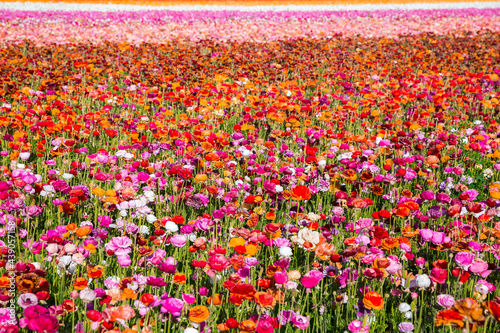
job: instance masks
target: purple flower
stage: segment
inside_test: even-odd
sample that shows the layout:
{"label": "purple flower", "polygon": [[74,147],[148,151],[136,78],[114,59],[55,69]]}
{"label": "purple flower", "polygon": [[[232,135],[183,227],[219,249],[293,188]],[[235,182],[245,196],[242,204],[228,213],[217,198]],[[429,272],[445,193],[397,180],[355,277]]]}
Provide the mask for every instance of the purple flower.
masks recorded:
{"label": "purple flower", "polygon": [[413,332],[414,326],[411,322],[403,322],[398,325],[399,332],[400,331],[402,333],[409,333]]}

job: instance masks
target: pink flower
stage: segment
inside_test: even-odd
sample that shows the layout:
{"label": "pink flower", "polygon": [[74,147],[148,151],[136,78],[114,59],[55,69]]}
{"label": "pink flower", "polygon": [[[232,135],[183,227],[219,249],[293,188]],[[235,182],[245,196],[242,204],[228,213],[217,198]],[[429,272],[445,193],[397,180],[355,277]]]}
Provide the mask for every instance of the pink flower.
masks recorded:
{"label": "pink flower", "polygon": [[455,262],[460,266],[467,270],[468,268],[472,263],[474,259],[474,254],[467,252],[458,252],[455,256]]}
{"label": "pink flower", "polygon": [[286,272],[276,272],[274,275],[274,279],[277,284],[286,284],[288,282],[288,278]]}
{"label": "pink flower", "polygon": [[21,295],[20,295],[17,302],[23,309],[25,309],[30,306],[33,306],[38,304],[38,299],[35,294],[30,293],[26,293]]}
{"label": "pink flower", "polygon": [[318,284],[321,280],[323,278],[323,274],[320,272],[316,270],[310,270],[312,271],[308,272],[306,276],[302,277],[300,281],[303,285],[305,287],[309,289],[313,288],[318,285]]}
{"label": "pink flower", "polygon": [[455,301],[454,297],[450,295],[446,294],[442,294],[437,296],[437,304],[443,307],[448,308],[454,305]]}
{"label": "pink flower", "polygon": [[419,233],[423,240],[424,239],[426,241],[430,241],[432,238],[435,232],[429,229],[420,229]]}
{"label": "pink flower", "polygon": [[369,333],[369,324],[366,324],[363,328],[363,322],[359,320],[353,320],[348,326],[349,331],[350,331],[353,333]]}
{"label": "pink flower", "polygon": [[196,301],[196,297],[194,295],[190,294],[183,294],[182,297],[185,302],[189,304],[194,304]]}
{"label": "pink flower", "polygon": [[445,239],[446,235],[442,232],[434,232],[432,236],[432,243],[436,245],[439,245],[443,243]]}
{"label": "pink flower", "polygon": [[175,247],[180,247],[178,248],[185,246],[187,241],[187,237],[184,235],[177,234],[177,235],[172,236],[170,240],[171,244]]}
{"label": "pink flower", "polygon": [[478,275],[481,275],[482,277],[486,277],[493,271],[489,270],[488,269],[488,263],[482,260],[480,260],[478,259],[473,262],[469,268],[469,271]]}
{"label": "pink flower", "polygon": [[480,284],[486,286],[488,288],[489,292],[493,292],[497,290],[496,286],[486,281],[486,280],[481,279],[477,281],[477,284]]}
{"label": "pink flower", "polygon": [[129,266],[131,263],[131,259],[129,255],[127,254],[123,254],[125,255],[121,255],[117,256],[118,264],[119,262],[120,266],[125,267]]}
{"label": "pink flower", "polygon": [[212,269],[216,271],[221,271],[229,267],[230,263],[227,258],[220,254],[219,254],[211,256],[208,260],[209,264]]}
{"label": "pink flower", "polygon": [[114,252],[114,254],[118,256],[127,254],[131,252],[130,246],[132,245],[132,240],[129,238],[125,236],[121,237],[113,237],[111,241],[112,242],[107,243],[105,247],[106,251],[110,250]]}

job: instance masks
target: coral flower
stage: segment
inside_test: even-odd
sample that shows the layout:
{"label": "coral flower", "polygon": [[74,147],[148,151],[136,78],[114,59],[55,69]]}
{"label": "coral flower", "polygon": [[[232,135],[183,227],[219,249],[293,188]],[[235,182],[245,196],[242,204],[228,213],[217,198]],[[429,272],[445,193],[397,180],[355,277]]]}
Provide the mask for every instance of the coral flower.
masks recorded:
{"label": "coral flower", "polygon": [[373,291],[366,293],[363,299],[363,303],[366,308],[370,309],[379,310],[383,309],[384,305],[384,300],[382,296],[378,293],[374,291]]}
{"label": "coral flower", "polygon": [[197,306],[193,307],[189,310],[189,320],[196,323],[200,323],[206,321],[209,317],[209,311],[207,307],[202,305]]}
{"label": "coral flower", "polygon": [[258,292],[254,295],[254,299],[256,303],[260,306],[264,308],[273,308],[276,304],[276,299],[271,295],[267,293],[263,292]]}

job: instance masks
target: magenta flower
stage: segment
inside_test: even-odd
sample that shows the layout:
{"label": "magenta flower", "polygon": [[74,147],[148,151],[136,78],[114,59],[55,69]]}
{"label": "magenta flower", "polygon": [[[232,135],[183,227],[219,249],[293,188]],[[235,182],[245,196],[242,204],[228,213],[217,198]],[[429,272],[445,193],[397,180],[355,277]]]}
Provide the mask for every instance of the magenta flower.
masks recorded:
{"label": "magenta flower", "polygon": [[181,315],[181,311],[183,308],[183,301],[180,299],[170,297],[161,302],[161,312],[164,313],[169,313],[174,316],[177,317]]}
{"label": "magenta flower", "polygon": [[467,252],[458,252],[455,256],[455,262],[461,267],[467,270],[474,260],[474,254]]}
{"label": "magenta flower", "polygon": [[59,326],[59,323],[56,317],[47,314],[43,314],[33,319],[28,322],[28,328],[39,333],[51,333],[56,332]]}

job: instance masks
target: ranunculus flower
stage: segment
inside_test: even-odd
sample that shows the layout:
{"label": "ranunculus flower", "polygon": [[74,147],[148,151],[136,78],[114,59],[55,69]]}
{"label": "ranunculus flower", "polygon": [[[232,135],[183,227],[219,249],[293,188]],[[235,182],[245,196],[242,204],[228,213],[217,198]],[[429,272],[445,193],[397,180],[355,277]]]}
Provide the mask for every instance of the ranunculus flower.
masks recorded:
{"label": "ranunculus flower", "polygon": [[173,236],[172,237],[170,240],[171,244],[176,247],[182,247],[186,245],[187,239],[186,235],[182,235],[178,234]]}
{"label": "ranunculus flower", "polygon": [[450,295],[446,294],[441,294],[437,296],[437,304],[443,307],[448,308],[452,307],[454,305],[455,301],[454,297]]}
{"label": "ranunculus flower", "polygon": [[382,296],[378,293],[374,291],[372,291],[365,294],[363,300],[363,305],[368,309],[380,310],[383,309],[384,305],[384,300]]}
{"label": "ranunculus flower", "polygon": [[189,320],[196,323],[200,323],[206,321],[209,317],[209,311],[207,307],[202,305],[198,306],[196,306],[191,308],[189,312]]}
{"label": "ranunculus flower", "polygon": [[216,271],[222,271],[230,266],[230,263],[228,259],[222,255],[221,254],[217,254],[210,257],[209,257],[208,261],[211,268]]}
{"label": "ranunculus flower", "polygon": [[349,322],[348,328],[350,332],[355,333],[369,333],[369,325],[367,322],[363,328],[363,322],[359,320],[355,320],[350,323]]}
{"label": "ranunculus flower", "polygon": [[309,317],[306,317],[296,313],[293,313],[290,319],[290,323],[294,325],[294,326],[303,330],[307,329],[309,326]]}
{"label": "ranunculus flower", "polygon": [[298,185],[291,189],[292,198],[297,201],[308,200],[311,198],[311,193],[308,187],[303,185]]}
{"label": "ranunculus flower", "polygon": [[435,267],[431,270],[430,279],[436,283],[442,284],[446,282],[448,275],[448,273],[446,269],[442,269],[437,267]]}
{"label": "ranunculus flower", "polygon": [[177,317],[181,315],[181,309],[182,311],[184,305],[182,300],[180,299],[169,297],[161,303],[161,312],[164,313],[169,313],[174,316]]}
{"label": "ranunculus flower", "polygon": [[468,270],[469,266],[473,263],[474,259],[474,254],[469,252],[458,252],[455,256],[455,261],[458,265],[466,270]]}

